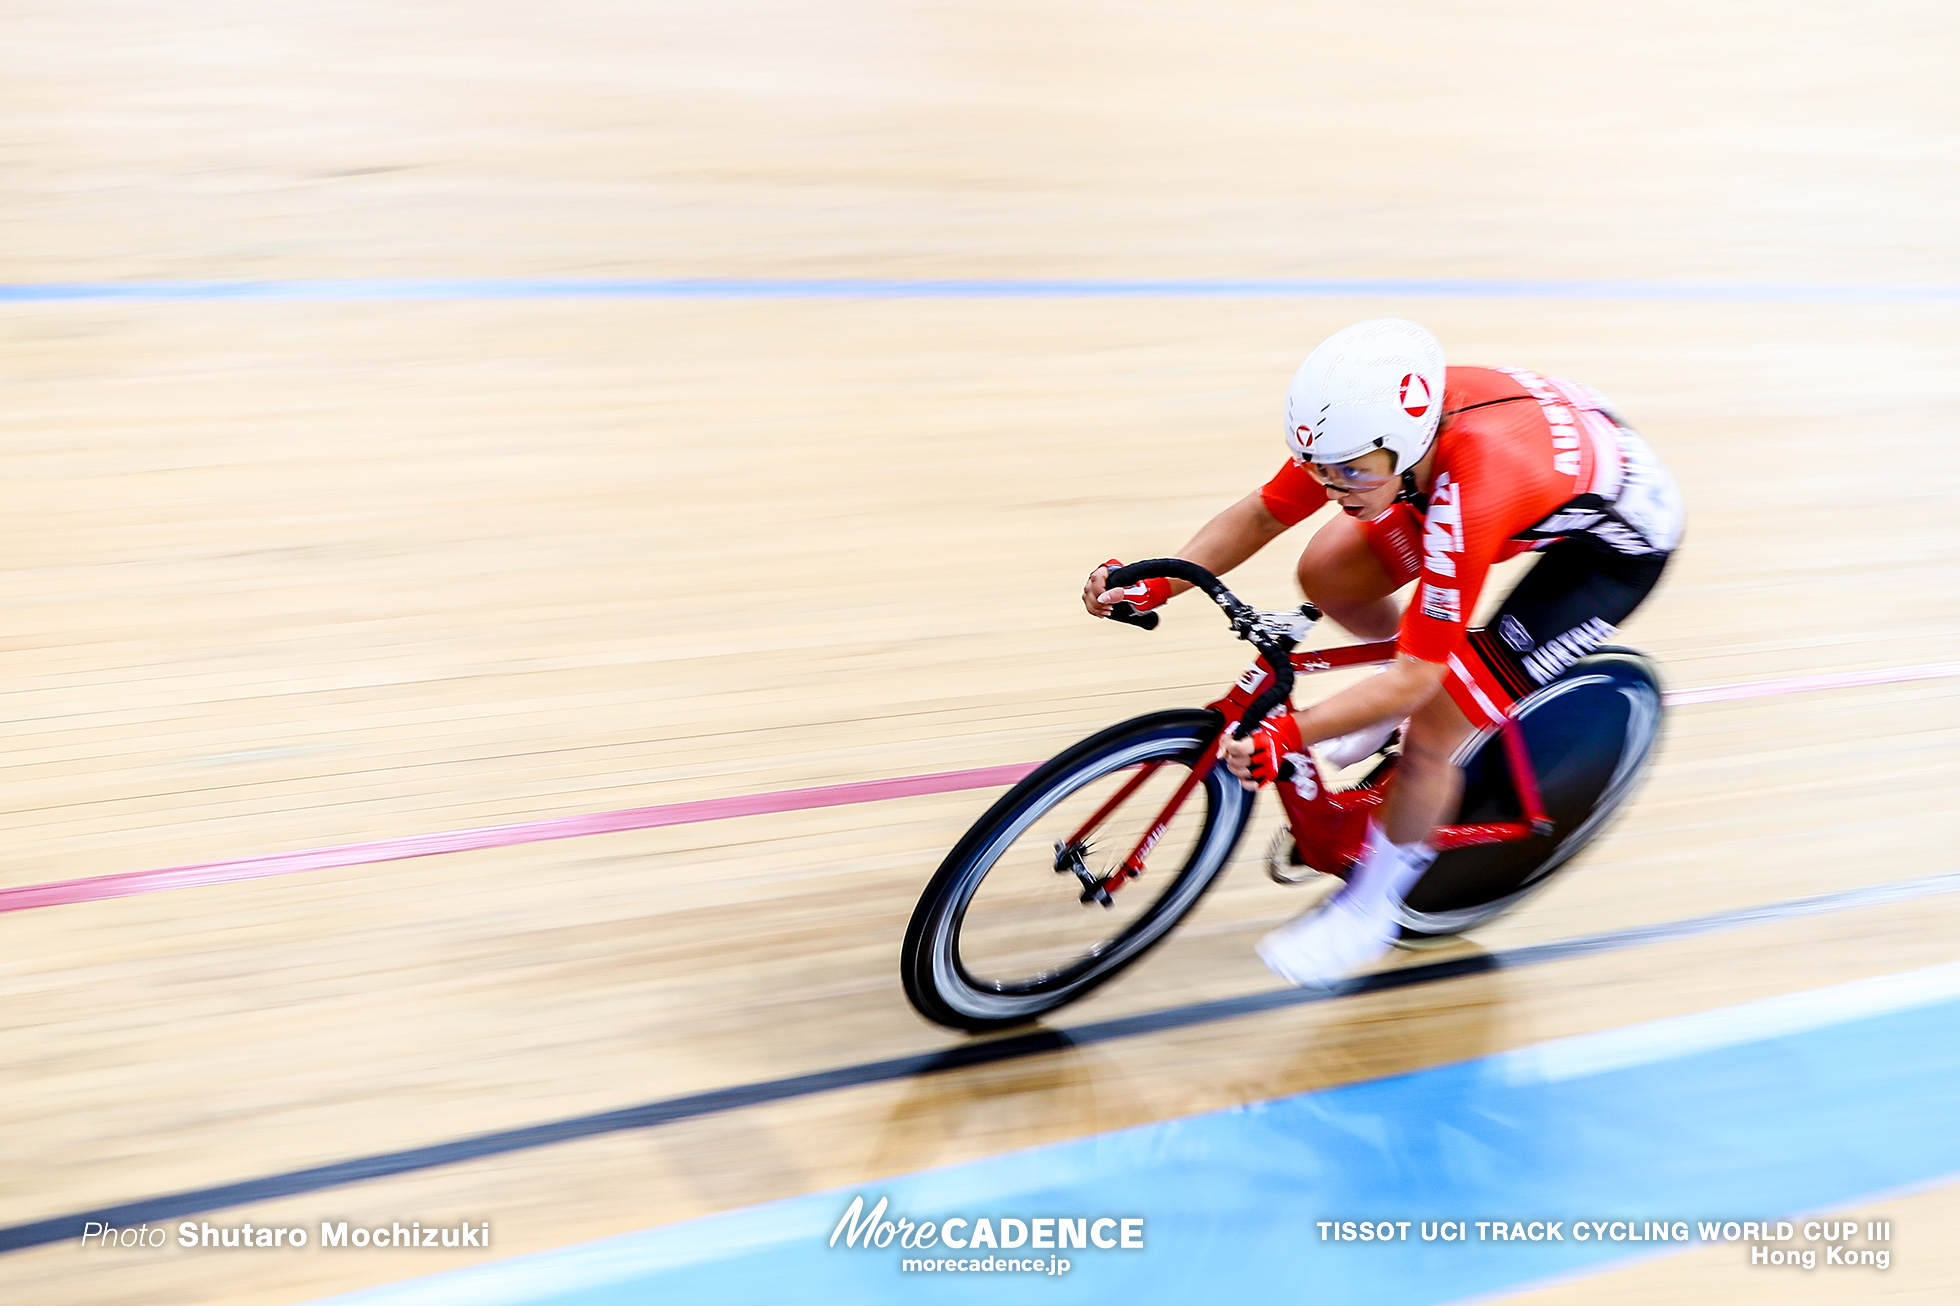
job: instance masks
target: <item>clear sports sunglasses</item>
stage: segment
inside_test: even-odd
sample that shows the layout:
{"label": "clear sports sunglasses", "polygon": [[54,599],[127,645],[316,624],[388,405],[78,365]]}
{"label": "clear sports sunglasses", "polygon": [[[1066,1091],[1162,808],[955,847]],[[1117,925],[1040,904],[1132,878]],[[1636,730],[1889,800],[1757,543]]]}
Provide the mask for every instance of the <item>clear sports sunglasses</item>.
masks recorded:
{"label": "clear sports sunglasses", "polygon": [[1378,489],[1390,483],[1393,474],[1380,474],[1364,470],[1350,463],[1330,463],[1308,462],[1305,466],[1310,475],[1326,489],[1336,495]]}

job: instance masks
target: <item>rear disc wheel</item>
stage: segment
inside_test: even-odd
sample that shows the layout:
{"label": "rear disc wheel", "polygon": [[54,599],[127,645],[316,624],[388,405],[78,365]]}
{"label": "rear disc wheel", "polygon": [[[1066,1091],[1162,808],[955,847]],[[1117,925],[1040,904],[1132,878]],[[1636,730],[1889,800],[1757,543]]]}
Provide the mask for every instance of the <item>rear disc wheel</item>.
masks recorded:
{"label": "rear disc wheel", "polygon": [[[1401,946],[1421,948],[1484,924],[1517,906],[1597,836],[1636,790],[1661,729],[1664,700],[1656,667],[1635,650],[1607,646],[1580,660],[1556,680],[1523,699],[1514,708],[1539,780],[1543,807],[1553,823],[1553,832],[1510,843],[1477,846],[1443,853],[1408,895],[1401,914]],[[1491,730],[1464,761],[1465,791],[1455,824],[1519,821],[1523,817],[1499,735]]]}

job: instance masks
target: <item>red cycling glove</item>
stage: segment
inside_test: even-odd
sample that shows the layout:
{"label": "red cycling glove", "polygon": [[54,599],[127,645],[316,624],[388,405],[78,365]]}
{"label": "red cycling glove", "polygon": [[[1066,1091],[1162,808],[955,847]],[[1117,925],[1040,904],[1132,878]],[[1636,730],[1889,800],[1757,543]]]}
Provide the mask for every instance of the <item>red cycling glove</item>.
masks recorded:
{"label": "red cycling glove", "polygon": [[[1147,612],[1159,607],[1171,597],[1170,580],[1162,577],[1153,577],[1116,592],[1139,612]],[[1103,566],[1110,569],[1114,569],[1124,564],[1113,558],[1106,561]]]}
{"label": "red cycling glove", "polygon": [[1255,749],[1247,763],[1250,777],[1261,785],[1277,782],[1281,777],[1280,772],[1288,754],[1304,754],[1299,727],[1291,712],[1282,707],[1270,713],[1249,738]]}

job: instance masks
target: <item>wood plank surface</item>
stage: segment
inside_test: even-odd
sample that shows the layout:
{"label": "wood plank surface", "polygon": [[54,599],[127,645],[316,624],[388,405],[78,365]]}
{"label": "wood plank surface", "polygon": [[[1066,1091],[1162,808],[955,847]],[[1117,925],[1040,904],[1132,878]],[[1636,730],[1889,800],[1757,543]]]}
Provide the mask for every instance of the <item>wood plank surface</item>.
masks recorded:
{"label": "wood plank surface", "polygon": [[[1346,321],[1391,312],[1420,317],[1460,362],[1527,366],[1592,382],[1617,400],[1679,475],[1690,505],[1687,545],[1627,634],[1681,687],[1958,659],[1960,304],[1410,297],[0,303],[1,887],[642,805],[1037,760],[1114,719],[1212,697],[1244,663],[1214,612],[1181,600],[1153,636],[1088,621],[1074,595],[1092,563],[1164,552],[1280,465],[1279,399],[1300,356]],[[0,284],[384,277],[1569,278],[1893,287],[1960,284],[1954,17],[1931,3],[1795,12],[1783,6],[1277,5],[618,4],[60,5],[18,0],[0,19]],[[989,795],[956,793],[367,866],[0,916],[0,1224],[957,1043],[912,1016],[897,986],[897,942],[919,886]],[[236,1209],[229,1220],[491,1218],[507,1255],[821,1188],[1951,958],[1959,902],[1943,899],[1747,930],[847,1091]],[[1650,783],[1611,837],[1538,901],[1464,945],[1500,949],[1954,869],[1960,680],[1931,681],[1678,708]],[[281,1303],[443,1268],[439,1257],[87,1253],[62,1244],[0,1257],[0,1300],[64,1303]],[[1308,899],[1259,875],[1266,810],[1233,872],[1159,955],[1067,1016],[1084,1021],[1271,988],[1249,944]],[[1713,1251],[1609,1275],[1595,1300],[1746,1301],[1735,1268]],[[1934,1247],[1951,1192],[1900,1202],[1901,1264],[1869,1292],[1935,1300],[1960,1284]],[[1285,603],[1303,527],[1233,577],[1247,597]]]}

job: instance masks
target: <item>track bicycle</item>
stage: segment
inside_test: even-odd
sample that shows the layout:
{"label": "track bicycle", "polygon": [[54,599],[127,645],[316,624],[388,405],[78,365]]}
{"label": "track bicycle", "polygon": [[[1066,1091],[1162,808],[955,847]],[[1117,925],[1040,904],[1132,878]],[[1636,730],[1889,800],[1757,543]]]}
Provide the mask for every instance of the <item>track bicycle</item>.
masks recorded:
{"label": "track bicycle", "polygon": [[[910,920],[902,951],[902,981],[911,1003],[927,1020],[978,1033],[1021,1024],[1076,1001],[1138,960],[1185,918],[1231,860],[1249,822],[1254,796],[1218,760],[1224,736],[1245,737],[1292,694],[1297,675],[1386,663],[1395,656],[1393,640],[1306,651],[1297,647],[1321,613],[1310,603],[1276,613],[1253,610],[1203,567],[1181,559],[1154,559],[1110,570],[1107,586],[1116,590],[1158,576],[1189,581],[1221,607],[1235,635],[1258,651],[1254,663],[1225,694],[1205,707],[1157,711],[1111,726],[1055,756],[1004,793],[953,847],[928,883]],[[1399,921],[1403,946],[1433,944],[1489,922],[1544,885],[1623,805],[1643,771],[1659,731],[1664,703],[1656,667],[1635,650],[1603,646],[1515,705],[1501,723],[1474,736],[1457,756],[1466,781],[1456,818],[1431,836],[1440,855],[1408,895]],[[1273,785],[1287,819],[1268,861],[1275,880],[1349,874],[1360,854],[1368,819],[1392,781],[1397,754],[1390,743],[1360,781],[1338,788],[1309,752]],[[1111,619],[1154,630],[1159,616],[1118,603]]]}

